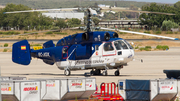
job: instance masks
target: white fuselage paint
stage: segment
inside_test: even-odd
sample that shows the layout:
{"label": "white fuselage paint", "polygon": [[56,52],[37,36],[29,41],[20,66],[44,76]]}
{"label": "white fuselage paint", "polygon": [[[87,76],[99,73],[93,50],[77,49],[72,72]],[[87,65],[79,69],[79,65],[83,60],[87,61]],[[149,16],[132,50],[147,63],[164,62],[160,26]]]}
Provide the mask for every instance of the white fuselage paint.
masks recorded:
{"label": "white fuselage paint", "polygon": [[[88,59],[80,60],[70,60],[64,61],[56,62],[56,66],[57,65],[59,69],[64,70],[66,68],[70,69],[71,70],[88,69],[92,69],[92,68],[96,69],[96,68],[100,69],[104,69],[106,65],[109,69],[113,69],[114,67],[118,67],[118,66],[126,64],[134,59],[134,50],[129,48],[130,49],[126,49],[116,50],[116,49],[113,45],[114,50],[112,51],[105,52],[103,48],[104,44],[104,43],[100,45],[98,50],[96,50],[92,56]],[[122,54],[120,55],[118,55],[118,51],[119,53],[121,50]],[[112,63],[116,64],[113,66],[109,65]]]}

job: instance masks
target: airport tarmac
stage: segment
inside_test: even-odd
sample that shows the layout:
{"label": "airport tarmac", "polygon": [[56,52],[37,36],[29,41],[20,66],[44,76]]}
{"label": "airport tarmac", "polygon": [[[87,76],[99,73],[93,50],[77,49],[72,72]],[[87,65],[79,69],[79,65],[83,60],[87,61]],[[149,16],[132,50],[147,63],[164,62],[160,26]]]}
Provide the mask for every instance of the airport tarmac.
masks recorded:
{"label": "airport tarmac", "polygon": [[[120,76],[114,76],[114,71],[116,70],[108,70],[108,76],[90,76],[92,77],[96,77],[96,81],[98,86],[103,82],[109,83],[111,82],[115,82],[117,83],[119,79],[151,79],[166,78],[166,76],[163,72],[164,69],[179,70],[180,70],[180,48],[178,47],[169,47],[171,48],[167,51],[153,51],[135,52],[135,61],[128,62],[128,66],[124,66],[124,68],[120,70]],[[0,59],[1,75],[4,76],[21,76],[29,78],[54,78],[52,77],[59,78],[66,77],[63,70],[59,70],[54,64],[53,66],[45,64],[42,60],[38,59],[34,59],[32,60],[30,65],[26,66],[21,65],[13,63],[11,59],[11,53],[6,53],[0,52]],[[68,77],[85,77],[84,73],[87,73],[89,75],[90,70],[80,70],[78,71],[72,71],[70,76]],[[143,59],[143,62],[140,61],[140,59]]]}

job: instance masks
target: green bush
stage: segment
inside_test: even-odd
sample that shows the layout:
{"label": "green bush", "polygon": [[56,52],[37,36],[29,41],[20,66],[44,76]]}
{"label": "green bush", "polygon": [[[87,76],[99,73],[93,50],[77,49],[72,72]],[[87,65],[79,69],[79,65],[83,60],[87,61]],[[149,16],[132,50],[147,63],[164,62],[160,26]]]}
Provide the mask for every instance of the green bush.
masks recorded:
{"label": "green bush", "polygon": [[55,32],[53,33],[56,34],[67,35],[67,33]]}
{"label": "green bush", "polygon": [[156,49],[162,50],[166,50],[169,49],[169,46],[165,45],[164,46],[158,45],[157,44]]}
{"label": "green bush", "polygon": [[152,47],[150,46],[145,46],[145,48],[152,49]]}
{"label": "green bush", "polygon": [[141,51],[146,49],[142,47],[143,48],[138,49]]}
{"label": "green bush", "polygon": [[147,51],[151,51],[151,46],[147,46],[143,47],[139,49],[140,51],[144,50]]}
{"label": "green bush", "polygon": [[61,28],[57,27],[53,27],[53,28],[50,29],[52,30],[59,30]]}
{"label": "green bush", "polygon": [[135,49],[138,49],[140,47],[136,46]]}
{"label": "green bush", "polygon": [[44,34],[53,34],[53,32],[49,31],[51,32],[47,32]]}
{"label": "green bush", "polygon": [[8,49],[4,49],[3,52],[7,52]]}
{"label": "green bush", "polygon": [[148,31],[143,32],[145,33],[152,34],[150,33],[152,32]]}
{"label": "green bush", "polygon": [[161,34],[163,32],[159,31],[156,31],[155,34]]}
{"label": "green bush", "polygon": [[8,47],[8,44],[6,43],[5,42],[4,47]]}
{"label": "green bush", "polygon": [[126,34],[128,33],[121,32],[118,34]]}
{"label": "green bush", "polygon": [[166,34],[173,34],[173,32],[171,31],[167,31]]}

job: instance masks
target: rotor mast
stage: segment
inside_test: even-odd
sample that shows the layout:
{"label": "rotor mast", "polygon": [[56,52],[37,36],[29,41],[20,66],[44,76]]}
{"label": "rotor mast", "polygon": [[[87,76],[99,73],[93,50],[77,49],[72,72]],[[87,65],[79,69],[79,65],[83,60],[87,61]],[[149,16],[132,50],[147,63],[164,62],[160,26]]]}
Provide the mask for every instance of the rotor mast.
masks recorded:
{"label": "rotor mast", "polygon": [[87,32],[88,33],[92,31],[92,25],[91,14],[90,9],[87,9],[88,14],[87,17],[87,30],[86,28]]}

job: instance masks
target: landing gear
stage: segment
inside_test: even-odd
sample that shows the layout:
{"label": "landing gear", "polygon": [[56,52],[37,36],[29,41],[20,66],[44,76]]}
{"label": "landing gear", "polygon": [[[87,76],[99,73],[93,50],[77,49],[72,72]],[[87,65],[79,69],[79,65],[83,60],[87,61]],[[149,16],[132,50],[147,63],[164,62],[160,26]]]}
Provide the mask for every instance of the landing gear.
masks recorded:
{"label": "landing gear", "polygon": [[107,70],[109,69],[105,64],[105,69],[102,74],[105,76],[107,76],[108,75]]}
{"label": "landing gear", "polygon": [[101,74],[101,70],[100,69],[96,69],[95,71],[95,75],[100,75]]}
{"label": "landing gear", "polygon": [[66,69],[64,72],[65,75],[68,76],[71,74],[71,73],[69,69]]}
{"label": "landing gear", "polygon": [[114,72],[115,76],[119,76],[120,74],[119,70],[124,67],[123,66],[123,65],[120,66],[116,68],[118,69]]}
{"label": "landing gear", "polygon": [[109,75],[108,74],[106,69],[105,72],[104,70],[102,74],[105,76]]}
{"label": "landing gear", "polygon": [[119,74],[119,70],[115,71],[114,75],[115,73],[115,76],[119,76],[120,72]]}
{"label": "landing gear", "polygon": [[93,70],[91,70],[90,74],[93,75],[100,75],[101,74],[101,70],[99,69],[95,69],[95,71]]}

